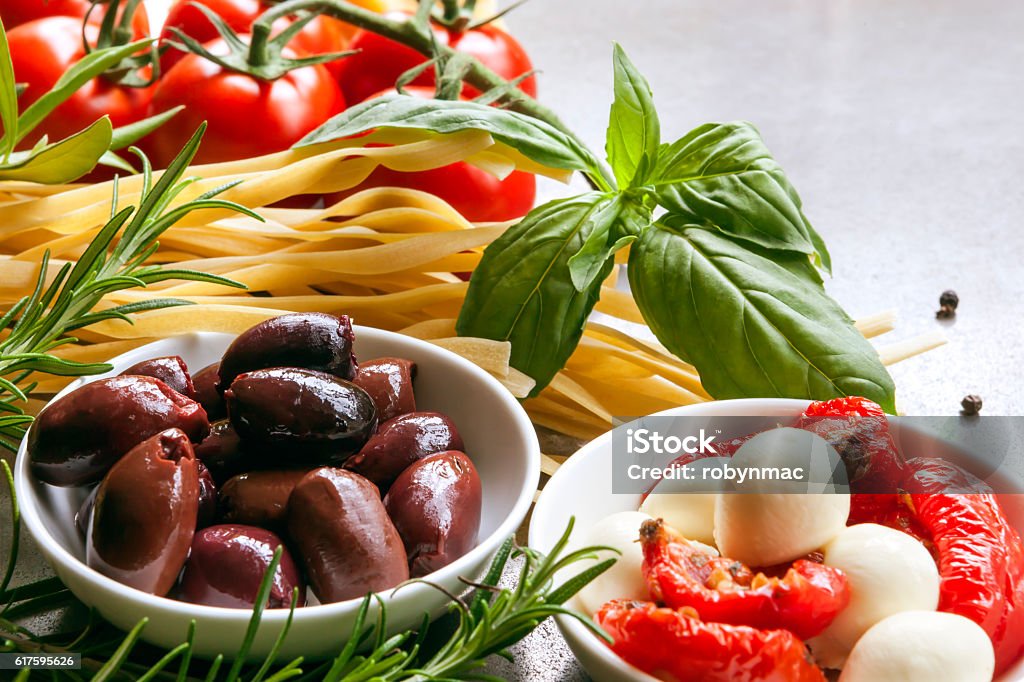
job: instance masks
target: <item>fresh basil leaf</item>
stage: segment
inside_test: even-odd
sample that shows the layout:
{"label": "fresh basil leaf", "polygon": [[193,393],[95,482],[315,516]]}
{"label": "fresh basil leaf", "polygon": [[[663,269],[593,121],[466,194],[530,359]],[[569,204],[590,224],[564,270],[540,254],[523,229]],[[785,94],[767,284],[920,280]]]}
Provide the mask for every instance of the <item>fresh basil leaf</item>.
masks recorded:
{"label": "fresh basil leaf", "polygon": [[332,118],[297,143],[298,147],[349,137],[374,129],[412,129],[427,130],[443,134],[469,129],[482,130],[489,133],[497,140],[519,151],[532,160],[552,168],[599,173],[599,162],[570,136],[542,121],[513,111],[491,107],[468,101],[425,100],[420,98],[394,94],[370,100],[352,107]]}
{"label": "fresh basil leaf", "polygon": [[816,265],[830,275],[832,274],[832,266],[831,257],[823,238],[805,217],[804,223],[816,252],[815,255]]}
{"label": "fresh basil leaf", "polygon": [[112,128],[109,118],[104,116],[82,131],[56,143],[30,151],[16,152],[11,155],[7,163],[0,164],[0,180],[14,180],[36,182],[46,184],[61,184],[75,180],[92,170],[109,147],[112,133]]}
{"label": "fresh basil leaf", "polygon": [[851,318],[819,286],[795,273],[804,255],[749,247],[724,234],[694,225],[668,226],[660,222],[648,229],[632,247],[628,270],[632,292],[651,330],[669,350],[683,354],[696,366],[704,386],[714,398],[781,397],[819,400],[854,394],[874,400],[889,412],[895,412],[894,384],[873,346],[854,328]]}
{"label": "fresh basil leaf", "polygon": [[581,249],[598,224],[594,217],[607,209],[613,199],[604,193],[592,192],[570,198],[552,201],[535,209],[488,247],[473,275],[456,327],[459,336],[480,337],[512,342],[511,365],[532,377],[538,383],[530,395],[538,394],[564,365],[577,346],[587,319],[599,297],[601,283],[611,270],[614,261],[608,258],[585,291],[577,291],[571,280],[568,263],[570,257]]}
{"label": "fresh basil leaf", "polygon": [[572,283],[578,292],[586,291],[598,276],[611,256],[637,237],[632,234],[623,234],[618,225],[623,203],[619,195],[611,195],[589,215],[589,225],[583,230],[589,233],[582,246],[567,262]]}
{"label": "fresh basil leaf", "polygon": [[662,148],[652,181],[658,203],[669,211],[694,224],[715,228],[746,242],[766,248],[820,256],[823,262],[827,262],[827,251],[817,248],[807,222],[801,211],[801,203],[798,195],[752,125],[744,121],[720,124],[706,124],[694,130],[678,141]]}
{"label": "fresh basil leaf", "polygon": [[71,96],[90,80],[153,42],[150,38],[121,46],[94,50],[74,64],[61,77],[50,91],[31,104],[23,113],[19,121],[16,138],[16,142],[22,140],[57,107]]}
{"label": "fresh basil leaf", "polygon": [[648,82],[629,59],[624,50],[616,43],[614,47],[614,101],[611,108],[606,144],[606,151],[620,188],[642,185],[655,165],[660,141],[660,124]]}
{"label": "fresh basil leaf", "polygon": [[10,51],[5,28],[0,20],[0,123],[2,123],[4,132],[2,150],[3,159],[6,159],[14,150],[16,143],[15,135],[17,130],[18,108],[17,102],[18,94]]}

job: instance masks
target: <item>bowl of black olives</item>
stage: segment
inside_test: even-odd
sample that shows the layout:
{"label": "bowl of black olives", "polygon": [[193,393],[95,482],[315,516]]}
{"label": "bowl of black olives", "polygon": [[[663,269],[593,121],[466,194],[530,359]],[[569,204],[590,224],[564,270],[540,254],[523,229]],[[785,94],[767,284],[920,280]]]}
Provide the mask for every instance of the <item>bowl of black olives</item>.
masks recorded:
{"label": "bowl of black olives", "polygon": [[352,325],[346,316],[302,312],[269,319],[238,335],[200,333],[169,338],[116,357],[108,374],[76,380],[43,408],[20,449],[14,475],[24,522],[58,576],[79,599],[125,630],[148,617],[142,638],[168,649],[184,641],[194,620],[196,655],[230,654],[242,643],[265,576],[272,575],[252,656],[269,652],[294,608],[294,618],[281,655],[315,657],[335,654],[347,639],[365,596],[374,592],[386,606],[391,629],[407,629],[444,612],[450,598],[418,577],[456,594],[482,575],[498,547],[524,520],[539,480],[540,451],[532,424],[519,403],[497,379],[459,355],[412,337]]}

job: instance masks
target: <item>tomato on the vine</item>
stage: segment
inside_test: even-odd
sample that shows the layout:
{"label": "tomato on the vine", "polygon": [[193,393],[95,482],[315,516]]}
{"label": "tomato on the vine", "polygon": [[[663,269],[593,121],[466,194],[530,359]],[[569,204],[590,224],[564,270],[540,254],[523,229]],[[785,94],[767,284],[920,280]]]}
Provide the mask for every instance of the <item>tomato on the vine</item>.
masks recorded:
{"label": "tomato on the vine", "polygon": [[[90,13],[91,2],[87,0],[0,0],[0,17],[3,21],[5,29],[9,31],[15,27],[42,18],[60,16],[78,18],[89,17],[89,22],[98,26],[103,21],[103,6],[98,7]],[[146,38],[150,32],[148,17],[144,6],[138,6],[134,13],[131,22],[134,38]]]}
{"label": "tomato on the vine", "polygon": [[[326,197],[327,204],[332,204],[362,190],[379,187],[400,187],[427,192],[444,200],[471,222],[494,222],[518,219],[527,214],[533,207],[536,196],[536,179],[533,174],[522,171],[513,171],[503,180],[467,162],[459,162],[439,168],[414,172],[402,172],[379,166],[357,187]],[[405,93],[417,97],[431,100],[435,89],[425,86],[408,86]],[[374,94],[374,97],[395,93],[394,88]]]}
{"label": "tomato on the vine", "polygon": [[[345,50],[358,29],[350,24],[322,14],[309,22],[290,42],[291,47],[310,55],[324,54]],[[178,0],[170,8],[160,37],[161,41],[176,40],[172,27],[177,29],[201,43],[212,41],[219,37],[216,27],[192,0]],[[272,7],[273,3],[262,0],[204,0],[203,4],[222,18],[230,28],[239,33],[249,33],[253,22],[264,12]],[[170,46],[161,58],[161,66],[166,72],[187,54]],[[381,13],[385,8],[383,0],[354,0],[355,4]],[[325,64],[326,68],[336,77],[340,74],[340,60]],[[274,31],[278,32],[291,23],[287,18],[275,22]]]}
{"label": "tomato on the vine", "polygon": [[[359,52],[339,62],[339,81],[347,101],[352,104],[368,99],[375,93],[394,87],[399,76],[426,61],[426,57],[413,49],[370,31],[361,30],[356,33],[348,47]],[[437,42],[474,57],[505,79],[514,79],[533,70],[532,63],[521,44],[508,33],[493,25],[489,24],[459,32],[437,25],[432,28]],[[520,84],[520,88],[529,96],[537,96],[536,79],[532,74]],[[435,83],[434,70],[429,68],[412,82],[418,85],[431,85]],[[467,85],[463,92],[470,97],[480,95],[479,90]],[[392,13],[393,18],[405,19],[409,15]]]}
{"label": "tomato on the vine", "polygon": [[[22,111],[49,91],[72,65],[86,55],[82,41],[82,23],[80,19],[64,16],[53,16],[29,22],[9,31],[8,38],[16,81],[27,86],[17,102]],[[115,128],[139,121],[145,118],[153,87],[140,88],[121,85],[101,75],[90,80],[53,111],[22,143],[29,147],[45,134],[52,141],[59,140],[82,130],[106,114]],[[86,26],[86,39],[94,44],[99,30],[92,24]]]}
{"label": "tomato on the vine", "polygon": [[[262,155],[285,150],[332,116],[344,110],[344,100],[335,81],[321,64],[293,69],[276,80],[263,80],[247,73],[227,69],[198,54],[188,54],[161,78],[152,97],[151,111],[154,115],[182,104],[185,109],[150,135],[143,145],[157,167],[164,167],[177,155],[182,145],[204,120],[209,124],[205,139],[195,158],[195,163],[214,163]],[[228,54],[229,48],[223,40],[215,40],[203,46],[215,55]],[[283,55],[294,59],[295,53],[286,48]]]}

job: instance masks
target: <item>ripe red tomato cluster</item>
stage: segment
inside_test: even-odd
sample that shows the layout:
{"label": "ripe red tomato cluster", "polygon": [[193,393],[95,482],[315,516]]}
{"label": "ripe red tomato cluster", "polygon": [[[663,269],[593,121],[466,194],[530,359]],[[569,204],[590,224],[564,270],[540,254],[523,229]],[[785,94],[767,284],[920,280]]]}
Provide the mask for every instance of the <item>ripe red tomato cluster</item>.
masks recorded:
{"label": "ripe red tomato cluster", "polygon": [[[292,58],[354,49],[359,53],[326,64],[300,67],[275,80],[263,80],[251,74],[231,70],[197,54],[185,53],[169,45],[161,56],[159,77],[150,87],[129,87],[101,75],[85,85],[51,115],[26,144],[33,143],[45,134],[53,141],[83,129],[105,114],[116,128],[182,105],[186,108],[140,143],[155,167],[166,167],[202,121],[209,125],[195,163],[218,163],[283,151],[346,107],[391,89],[401,74],[426,60],[422,55],[398,43],[323,15],[309,22],[291,39],[284,56]],[[81,22],[89,9],[89,0],[0,0],[0,14],[7,29],[16,79],[28,86],[18,101],[23,109],[50,90],[64,72],[85,55]],[[404,174],[381,168],[356,189],[389,185],[420,189],[444,198],[471,221],[498,221],[520,217],[531,209],[535,196],[535,177],[518,171],[502,181],[468,164],[461,163],[430,171]],[[533,71],[530,60],[517,40],[498,27],[488,25],[459,32],[436,25],[436,41],[472,55],[509,80]],[[175,0],[159,36],[165,44],[182,32],[216,55],[225,55],[228,49],[213,23],[191,0]],[[204,0],[204,4],[245,40],[254,21],[273,4],[264,0]],[[417,79],[411,94],[432,97],[433,71],[429,69]],[[140,7],[132,23],[137,38],[150,34],[144,8]],[[85,38],[95,44],[102,7],[91,12]],[[532,74],[520,84],[527,94],[536,95],[536,83]],[[357,0],[358,4],[383,12],[384,0]],[[275,25],[275,34],[292,21],[286,17]],[[464,97],[480,94],[467,86]]]}

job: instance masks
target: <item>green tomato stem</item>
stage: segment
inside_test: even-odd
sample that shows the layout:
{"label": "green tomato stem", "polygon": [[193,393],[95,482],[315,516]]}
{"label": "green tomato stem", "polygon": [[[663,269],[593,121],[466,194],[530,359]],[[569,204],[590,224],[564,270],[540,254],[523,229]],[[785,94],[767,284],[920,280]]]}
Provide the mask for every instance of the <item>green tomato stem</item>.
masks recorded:
{"label": "green tomato stem", "polygon": [[[456,54],[455,50],[445,45],[434,45],[429,24],[420,21],[419,15],[409,20],[396,20],[358,6],[347,0],[288,0],[277,5],[263,14],[253,25],[254,40],[257,30],[269,32],[273,22],[282,17],[302,11],[312,11],[336,18],[414,49],[427,57],[451,58]],[[511,110],[542,120],[570,136],[584,148],[589,148],[558,116],[555,112],[516,87],[515,96],[510,99],[508,106]],[[509,88],[509,82],[475,58],[470,58],[464,80],[470,85],[483,92],[498,88]],[[610,192],[615,185],[614,179],[606,168],[602,167],[596,178],[588,174],[588,179],[595,188]]]}

